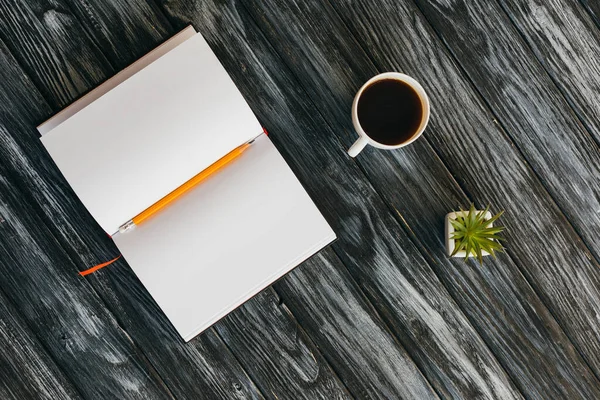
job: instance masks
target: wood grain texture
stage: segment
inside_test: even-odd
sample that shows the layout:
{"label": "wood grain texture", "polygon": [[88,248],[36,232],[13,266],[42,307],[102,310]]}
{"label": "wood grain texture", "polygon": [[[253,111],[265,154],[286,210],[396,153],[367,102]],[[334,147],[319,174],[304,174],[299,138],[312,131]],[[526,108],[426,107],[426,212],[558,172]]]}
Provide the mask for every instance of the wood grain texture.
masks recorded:
{"label": "wood grain texture", "polygon": [[[193,344],[184,345],[179,337],[171,328],[170,324],[124,262],[124,260],[90,278],[99,293],[118,317],[119,322],[142,348],[174,395],[178,397],[195,398],[258,398],[263,397],[254,384],[225,346],[212,331],[196,339]],[[96,224],[81,220],[81,225],[74,222],[81,219],[81,215],[70,215],[77,213],[77,209],[67,209],[63,207],[59,210],[48,209],[44,210],[50,226],[60,230],[65,247],[72,253],[73,258],[81,261],[82,265],[89,265],[95,263],[87,260],[99,254],[109,257],[108,253],[116,254],[116,250],[104,234],[99,233]],[[144,35],[140,35],[140,43],[137,56],[141,56],[145,51]],[[267,329],[275,334],[285,335],[275,324]],[[271,375],[265,375],[261,386],[269,386]],[[323,376],[325,376],[326,366],[322,364]],[[135,17],[130,9],[129,19]],[[18,49],[27,55],[27,49]],[[268,358],[270,353],[266,352],[262,355]],[[126,47],[133,47],[133,43],[128,43]],[[313,348],[313,354],[317,354],[317,350]],[[102,21],[109,25],[111,21]],[[130,29],[137,29],[133,24]],[[265,306],[262,311],[269,310]]]}
{"label": "wood grain texture", "polygon": [[280,305],[280,300],[271,288],[264,290],[218,322],[214,327],[233,352],[238,355],[240,361],[268,399],[351,399],[350,395],[339,379],[284,305]]}
{"label": "wood grain texture", "polygon": [[[2,98],[2,138],[0,142],[1,162],[11,192],[20,197],[21,207],[11,216],[21,223],[22,218],[40,213],[45,221],[35,220],[42,230],[46,223],[53,231],[43,230],[48,237],[46,241],[40,236],[36,238],[50,253],[62,248],[67,254],[60,251],[62,258],[74,260],[77,265],[54,272],[62,279],[75,280],[86,288],[85,298],[96,299],[93,289],[85,282],[93,282],[96,290],[126,330],[128,335],[136,341],[173,393],[182,398],[261,398],[260,393],[222,342],[213,333],[205,335],[192,345],[184,344],[133,273],[122,261],[110,269],[82,281],[76,271],[114,257],[119,252],[112,242],[93,220],[75,196],[46,153],[35,130],[35,125],[51,114],[50,109],[13,60],[6,58],[1,72],[0,91]],[[102,375],[97,384],[100,392],[104,379],[118,390],[126,390],[137,382],[132,378],[130,383],[118,384],[111,380],[118,371],[108,370],[97,372],[105,366],[93,357],[79,356],[80,368],[76,362],[67,372],[73,373],[72,368],[85,370]],[[12,262],[15,268],[27,271],[34,277],[40,268],[45,270],[45,264],[31,265],[33,261],[21,260]],[[99,346],[98,352],[105,346],[119,348],[120,344],[112,335],[106,335]],[[75,291],[62,300],[68,308],[81,294]],[[53,280],[44,282],[44,290],[59,291]],[[78,315],[64,315],[64,324],[72,317],[75,325],[83,323]],[[93,311],[100,318],[108,318],[105,312]],[[92,382],[83,374],[78,374],[85,384]],[[137,353],[132,350],[127,350],[127,356]],[[39,321],[39,329],[44,329],[43,321]],[[27,242],[19,246],[26,250]],[[12,246],[5,241],[5,249]],[[157,396],[147,393],[149,399]],[[114,397],[127,398],[126,394]],[[130,379],[123,373],[122,379]],[[55,242],[53,233],[60,243]],[[67,284],[61,290],[69,289]]]}
{"label": "wood grain texture", "polygon": [[[47,272],[63,275],[84,285],[90,293],[85,293],[86,297],[95,297],[94,290],[85,283],[92,281],[95,289],[116,316],[119,324],[143,351],[174,394],[181,398],[207,399],[222,398],[262,398],[258,390],[225,346],[213,332],[206,333],[190,344],[185,344],[124,261],[118,263],[84,280],[77,275],[78,269],[116,253],[111,241],[95,224],[85,220],[88,214],[82,213],[80,217],[73,217],[84,225],[55,218],[50,225],[54,228],[53,232],[59,232],[77,237],[77,241],[69,242],[63,239],[60,244],[55,242],[50,232],[45,230],[46,240],[42,235],[39,240],[49,247],[65,248],[77,265],[68,264],[70,268]],[[33,145],[27,150],[18,147],[10,136],[6,135],[13,146],[14,153],[9,153],[10,157],[6,157],[8,150],[2,152],[3,162],[8,162],[13,169],[19,166],[21,172],[26,176],[34,178],[34,183],[20,176],[18,180],[29,193],[21,193],[20,199],[24,207],[12,215],[21,219],[23,214],[34,215],[37,211],[27,199],[33,190],[33,184],[39,184],[38,188],[48,189],[47,184],[36,172],[42,163],[34,167],[29,159]],[[46,209],[51,209],[53,203],[65,201],[53,211],[57,214],[68,209],[68,196],[61,197],[51,191],[44,191],[36,196],[46,196]],[[99,381],[111,379],[112,371],[94,372],[104,366],[94,358],[81,356],[79,360],[83,365],[81,369],[104,375]],[[37,265],[34,260],[13,262],[14,268],[28,270],[35,278],[38,268],[48,268],[43,264]],[[60,290],[70,294],[64,301],[67,307],[79,296],[78,292],[68,292],[70,287],[66,286]],[[118,346],[113,336],[101,337],[102,345],[111,347]],[[48,291],[58,290],[53,280],[39,282]],[[82,323],[80,314],[64,316],[67,325],[69,318],[75,319],[74,324]],[[111,385],[121,389],[130,385],[111,382]],[[18,195],[19,187],[14,186],[9,189]],[[104,314],[95,312],[100,320],[107,318]],[[38,220],[35,225],[44,227],[45,221]],[[70,256],[61,252],[62,259],[68,260]],[[44,332],[44,321],[39,321],[40,329]],[[14,245],[6,243],[6,252]],[[27,242],[20,245],[27,252]],[[15,117],[23,117],[13,110]],[[30,98],[35,92],[27,93]],[[81,229],[75,230],[74,224]],[[132,355],[131,349],[126,356]],[[22,296],[20,291],[15,296]],[[20,91],[19,96],[26,95]]]}
{"label": "wood grain texture", "polygon": [[[578,2],[574,1],[556,0],[543,1],[537,0],[530,1],[518,0],[498,0],[540,62],[558,87],[587,129],[598,143],[600,143],[600,104],[598,100],[600,96],[600,30]],[[597,236],[598,224],[593,222],[591,228],[581,233],[588,242],[587,236],[592,236],[589,249],[600,259],[600,248]],[[594,235],[589,234],[593,229]],[[596,214],[600,209],[596,209]]]}
{"label": "wood grain texture", "polygon": [[142,285],[125,261],[120,260],[108,269],[100,271],[89,277],[97,291],[102,294],[110,308],[118,318],[120,324],[144,352],[175,397],[185,399],[263,399],[262,394],[227,347],[213,330],[209,329],[188,343],[184,343],[165,315]]}
{"label": "wood grain texture", "polygon": [[284,304],[279,307],[288,307],[298,320],[302,327],[319,347],[353,396],[358,399],[425,399],[437,397],[404,349],[399,345],[360,290],[354,283],[352,278],[332,249],[324,249],[275,284],[275,288]]}
{"label": "wood grain texture", "polygon": [[[515,144],[558,205],[587,243],[597,251],[598,229],[600,225],[600,149],[586,131],[552,81],[535,58],[498,4],[494,2],[432,1],[417,0],[418,4],[491,108],[499,124],[505,128],[514,144],[507,141],[504,136],[479,126],[463,125],[473,129],[453,138],[463,142],[468,151],[449,145],[448,136],[431,135],[442,158],[456,176],[467,177],[477,171],[485,172],[487,179],[466,190],[474,196],[483,188],[496,197],[478,197],[508,210],[506,219],[511,254],[527,278],[596,374],[600,377],[600,332],[597,328],[600,309],[600,267],[575,233],[569,227],[553,204],[547,204],[543,196],[536,194],[530,199],[524,197],[532,189],[529,179],[523,179],[528,169],[511,148]],[[505,173],[506,178],[500,181],[497,177]]]}
{"label": "wood grain texture", "polygon": [[[13,302],[32,331],[82,395],[88,397],[171,398],[156,374],[87,283],[77,275],[77,269],[31,206],[31,198],[23,195],[19,187],[27,182],[21,179],[16,185],[15,168],[30,179],[30,184],[38,190],[44,190],[44,182],[38,179],[33,164],[15,138],[24,133],[21,127],[26,118],[37,112],[32,98],[37,92],[23,76],[4,46],[0,43],[0,186],[0,213],[2,220],[0,242],[0,266],[3,278],[0,282],[0,287]],[[18,113],[20,106],[24,112]]]}
{"label": "wood grain texture", "polygon": [[[422,139],[410,146],[394,152],[385,152],[368,149],[356,159],[372,182],[405,224],[447,287],[526,396],[532,398],[586,398],[599,396],[598,381],[510,258],[505,256],[497,261],[487,259],[485,269],[451,260],[444,254],[443,223],[445,214],[461,205],[467,207],[469,201],[426,141]],[[436,46],[444,53],[443,48],[433,37],[410,29],[410,14],[393,2],[334,2],[334,8],[318,3],[284,3],[267,1],[245,3],[278,51],[303,83],[310,97],[344,143],[349,146],[354,139],[348,111],[356,90],[377,71],[336,15],[333,8],[343,15],[347,25],[355,29],[356,37],[365,40],[370,49],[399,58],[409,49],[413,53],[419,53],[418,43],[425,42],[428,48]],[[456,103],[456,94],[473,97],[463,80],[463,87],[454,85],[430,92],[434,113],[431,126],[436,126],[444,116],[436,115],[435,110],[451,110],[455,113],[474,113],[474,117],[487,122],[487,116],[473,101]],[[435,75],[459,76],[459,68],[451,64],[448,59],[426,53],[421,56],[428,59],[428,67],[419,76],[424,83],[435,82]],[[398,70],[413,73],[420,66],[407,64],[401,66],[386,64],[381,70]],[[537,182],[537,196],[552,201]],[[385,41],[376,47],[371,44],[371,39]],[[462,132],[465,128],[458,124],[450,128]],[[528,179],[535,183],[535,176],[530,173]],[[481,174],[475,183],[486,176]],[[432,133],[428,130],[425,139]]]}
{"label": "wood grain texture", "polygon": [[112,74],[112,70],[107,60],[102,56],[69,9],[61,0],[18,0],[14,1],[2,0],[0,4],[0,37],[9,48],[19,63],[52,106],[61,107],[68,104],[74,99]]}
{"label": "wood grain texture", "polygon": [[600,3],[596,0],[580,0],[581,3],[591,16],[599,28],[600,28]]}
{"label": "wood grain texture", "polygon": [[490,352],[456,305],[353,161],[346,156],[342,147],[301,88],[265,41],[259,30],[238,3],[229,1],[220,3],[165,1],[162,5],[175,26],[185,26],[190,20],[205,37],[269,132],[271,137],[339,236],[333,247],[381,314],[435,389],[446,396],[519,398],[519,394]]}
{"label": "wood grain texture", "polygon": [[117,70],[124,68],[133,62],[142,55],[150,51],[174,33],[169,23],[153,1],[137,0],[120,1],[106,0],[64,0],[69,6],[73,14],[88,33],[91,39],[108,59],[112,66]]}
{"label": "wood grain texture", "polygon": [[[94,398],[170,398],[161,382],[143,357],[91,289],[77,274],[76,268],[52,237],[42,221],[25,206],[14,187],[7,184],[5,168],[0,168],[0,185],[3,195],[0,201],[0,214],[5,222],[1,226],[3,239],[0,243],[0,270],[4,278],[0,284],[2,289],[15,303],[24,319],[60,367],[83,396]],[[7,139],[4,129],[0,126],[0,142]]]}
{"label": "wood grain texture", "polygon": [[80,395],[54,363],[50,356],[35,338],[18,315],[18,311],[9,304],[8,299],[0,293],[0,398],[5,400],[16,399],[80,399]]}
{"label": "wood grain texture", "polygon": [[[352,384],[356,387],[367,387],[358,393],[360,398],[368,393],[372,396],[378,393],[396,393],[396,395],[413,393],[420,398],[430,398],[435,396],[434,392],[402,348],[389,337],[382,333],[376,346],[371,343],[364,343],[360,346],[353,349],[359,355],[354,368],[345,367],[347,371],[345,382]],[[400,365],[387,371],[377,364],[376,353],[367,354],[362,348],[370,348],[386,354],[393,360],[397,360]],[[357,357],[349,351],[347,355],[341,356],[334,352],[330,353],[327,359],[339,365],[346,363],[352,363]],[[330,297],[331,307],[344,311],[346,316],[351,312],[346,305],[346,299]],[[363,324],[367,325],[374,318],[381,323],[378,318],[373,312],[370,316],[366,309],[356,317],[362,317]],[[398,380],[396,376],[393,381],[390,376],[388,382],[379,378],[378,372],[385,374],[391,372],[399,372],[402,379]],[[343,323],[344,314],[335,314],[331,313],[326,315],[333,323]],[[126,48],[140,46],[127,43],[122,47],[121,38],[116,37],[113,41],[114,46]],[[260,387],[281,385],[279,381],[270,382],[265,378],[270,375],[260,377],[265,383]],[[366,359],[373,366],[366,376],[361,364]],[[101,9],[111,7],[111,3],[105,4],[99,2],[95,5]],[[333,346],[342,346],[345,342],[338,343],[341,339],[333,339]],[[319,316],[323,314],[323,310],[314,309],[314,315]],[[92,36],[105,34],[89,31]],[[256,300],[253,304],[255,308],[261,305]],[[359,376],[361,378],[360,383],[356,381]],[[406,382],[411,382],[407,387]],[[114,57],[108,57],[111,61]]]}

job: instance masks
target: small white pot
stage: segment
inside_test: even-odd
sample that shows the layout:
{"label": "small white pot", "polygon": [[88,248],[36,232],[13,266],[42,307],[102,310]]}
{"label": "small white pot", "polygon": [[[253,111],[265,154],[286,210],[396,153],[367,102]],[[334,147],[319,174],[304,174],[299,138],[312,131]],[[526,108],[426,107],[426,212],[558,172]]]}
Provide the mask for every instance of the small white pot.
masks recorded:
{"label": "small white pot", "polygon": [[[455,240],[451,238],[455,230],[453,226],[449,221],[455,219],[459,216],[464,216],[468,215],[468,211],[459,211],[457,212],[452,212],[447,214],[445,220],[445,227],[446,235],[445,237],[447,253],[450,257],[455,249]],[[458,252],[452,257],[466,257],[466,250],[462,250]],[[492,218],[492,214],[489,210],[485,215],[486,220]],[[490,253],[482,249],[482,255],[487,257]],[[484,210],[478,210],[475,212],[479,213]],[[473,257],[473,255],[469,253],[469,257]],[[493,223],[488,226],[493,226]]]}

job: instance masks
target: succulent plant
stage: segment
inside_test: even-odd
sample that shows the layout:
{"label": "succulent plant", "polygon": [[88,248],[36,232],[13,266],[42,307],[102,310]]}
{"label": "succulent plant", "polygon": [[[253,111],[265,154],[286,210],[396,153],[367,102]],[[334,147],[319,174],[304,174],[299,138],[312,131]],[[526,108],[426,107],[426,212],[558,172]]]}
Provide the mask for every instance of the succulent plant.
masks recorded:
{"label": "succulent plant", "polygon": [[486,251],[491,255],[495,257],[495,252],[503,251],[503,247],[500,242],[504,239],[499,235],[505,228],[501,226],[491,226],[503,213],[503,211],[486,220],[486,214],[489,209],[489,204],[484,211],[476,211],[474,204],[472,204],[467,214],[460,215],[449,221],[455,229],[451,239],[455,240],[455,247],[452,255],[457,254],[460,250],[465,250],[466,254],[465,260],[468,260],[469,255],[475,256],[481,264],[483,263],[482,256],[482,251]]}

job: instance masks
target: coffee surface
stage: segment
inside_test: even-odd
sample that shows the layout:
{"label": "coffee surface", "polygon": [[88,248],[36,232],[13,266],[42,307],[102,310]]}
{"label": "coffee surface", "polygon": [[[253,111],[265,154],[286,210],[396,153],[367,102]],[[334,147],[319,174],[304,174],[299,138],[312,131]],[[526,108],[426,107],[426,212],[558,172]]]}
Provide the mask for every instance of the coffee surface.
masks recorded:
{"label": "coffee surface", "polygon": [[417,133],[423,117],[423,106],[419,96],[412,87],[405,82],[393,79],[384,79],[369,85],[362,93],[357,106],[357,113],[360,125],[367,134],[377,142],[389,145],[397,145],[407,141]]}

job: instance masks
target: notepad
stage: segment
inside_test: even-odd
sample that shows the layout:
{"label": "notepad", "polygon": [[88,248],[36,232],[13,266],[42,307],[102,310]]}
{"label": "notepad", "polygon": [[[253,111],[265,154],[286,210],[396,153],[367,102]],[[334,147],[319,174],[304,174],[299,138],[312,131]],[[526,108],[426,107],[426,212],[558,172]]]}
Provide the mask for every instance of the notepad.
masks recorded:
{"label": "notepad", "polygon": [[[188,341],[277,279],[334,240],[334,233],[268,137],[241,94],[201,35],[189,27],[40,126],[43,144],[79,198],[99,224],[110,235],[128,263],[184,340]],[[252,140],[252,144],[241,156],[144,223],[127,232],[119,232],[119,227],[237,147]]]}

